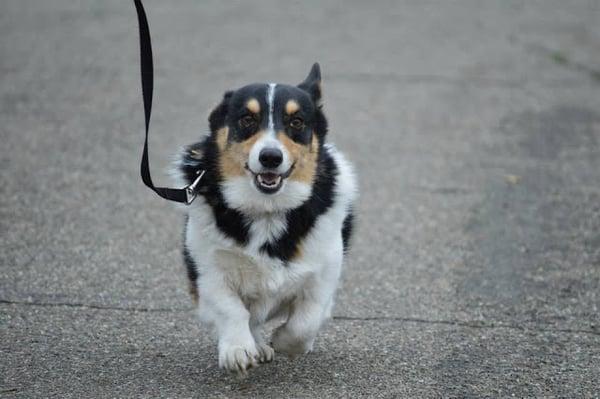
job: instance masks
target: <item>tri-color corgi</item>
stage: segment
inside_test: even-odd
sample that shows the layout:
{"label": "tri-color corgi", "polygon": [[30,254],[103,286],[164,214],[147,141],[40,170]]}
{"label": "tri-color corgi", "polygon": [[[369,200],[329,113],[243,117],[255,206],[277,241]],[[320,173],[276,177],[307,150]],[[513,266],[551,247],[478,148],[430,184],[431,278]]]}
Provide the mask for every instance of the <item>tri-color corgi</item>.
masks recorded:
{"label": "tri-color corgi", "polygon": [[[357,190],[352,166],[334,146],[326,142],[327,124],[321,105],[321,77],[319,65],[314,64],[307,78],[297,86],[271,83],[250,85],[225,93],[221,102],[209,115],[210,134],[199,142],[186,147],[177,160],[177,174],[181,185],[189,185],[201,171],[205,171],[198,197],[186,210],[184,257],[190,282],[190,289],[201,320],[216,326],[219,367],[243,373],[252,366],[273,360],[275,351],[295,356],[311,351],[315,337],[324,320],[330,316],[345,254],[353,227],[353,205]],[[273,332],[269,341],[264,336],[264,324],[275,317],[286,321]]]}

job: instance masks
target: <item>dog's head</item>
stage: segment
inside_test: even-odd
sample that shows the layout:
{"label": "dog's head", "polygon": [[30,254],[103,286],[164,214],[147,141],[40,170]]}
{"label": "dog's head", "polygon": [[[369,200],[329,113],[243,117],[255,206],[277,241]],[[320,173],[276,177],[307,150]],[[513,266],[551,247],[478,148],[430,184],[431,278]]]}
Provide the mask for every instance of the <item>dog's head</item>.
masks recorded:
{"label": "dog's head", "polygon": [[249,212],[274,212],[297,207],[309,198],[317,171],[320,150],[327,130],[326,121],[320,106],[321,92],[321,80],[319,64],[314,64],[307,78],[297,86],[278,84],[252,84],[233,91],[226,92],[222,101],[211,113],[209,119],[210,127],[218,152],[218,167],[224,199],[230,207]]}

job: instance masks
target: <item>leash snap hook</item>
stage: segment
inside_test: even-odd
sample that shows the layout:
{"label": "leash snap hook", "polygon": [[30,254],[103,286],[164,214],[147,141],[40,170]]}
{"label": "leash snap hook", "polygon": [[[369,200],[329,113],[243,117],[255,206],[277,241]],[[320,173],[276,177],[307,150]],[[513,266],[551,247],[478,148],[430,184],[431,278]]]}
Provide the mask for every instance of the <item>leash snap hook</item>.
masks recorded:
{"label": "leash snap hook", "polygon": [[196,188],[205,173],[205,170],[199,170],[198,172],[197,170],[198,177],[189,185],[185,187],[186,199],[186,205],[189,205],[194,201],[198,194],[196,191]]}

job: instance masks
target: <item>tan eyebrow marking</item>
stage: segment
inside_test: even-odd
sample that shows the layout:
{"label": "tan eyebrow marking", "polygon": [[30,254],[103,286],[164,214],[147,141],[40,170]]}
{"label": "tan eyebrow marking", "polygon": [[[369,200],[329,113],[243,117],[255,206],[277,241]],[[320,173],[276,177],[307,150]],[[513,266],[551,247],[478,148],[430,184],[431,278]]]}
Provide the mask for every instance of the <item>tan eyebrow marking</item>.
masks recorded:
{"label": "tan eyebrow marking", "polygon": [[299,104],[294,100],[291,99],[290,101],[289,99],[285,106],[285,110],[288,115],[291,115],[298,111],[300,108]]}
{"label": "tan eyebrow marking", "polygon": [[260,105],[257,99],[253,98],[251,98],[246,104],[246,108],[251,112],[255,114],[258,114],[260,111]]}

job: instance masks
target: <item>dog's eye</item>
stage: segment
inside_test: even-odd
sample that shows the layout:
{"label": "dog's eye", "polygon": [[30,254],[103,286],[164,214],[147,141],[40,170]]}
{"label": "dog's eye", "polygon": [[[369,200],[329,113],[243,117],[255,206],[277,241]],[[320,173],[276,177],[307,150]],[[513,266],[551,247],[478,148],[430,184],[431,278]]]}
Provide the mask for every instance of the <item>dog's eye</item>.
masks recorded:
{"label": "dog's eye", "polygon": [[243,128],[247,128],[251,127],[255,125],[256,121],[255,117],[251,115],[244,115],[239,121],[240,126]]}
{"label": "dog's eye", "polygon": [[300,130],[303,129],[304,125],[304,121],[300,118],[298,117],[294,117],[296,118],[291,119],[289,123],[289,126],[294,129]]}

